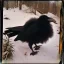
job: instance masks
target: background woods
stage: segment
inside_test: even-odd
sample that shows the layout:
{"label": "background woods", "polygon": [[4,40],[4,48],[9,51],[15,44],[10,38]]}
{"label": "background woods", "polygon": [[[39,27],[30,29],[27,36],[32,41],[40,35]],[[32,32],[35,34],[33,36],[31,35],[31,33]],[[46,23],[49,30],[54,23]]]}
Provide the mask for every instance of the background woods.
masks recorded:
{"label": "background woods", "polygon": [[22,4],[24,4],[28,6],[31,10],[31,13],[32,11],[35,15],[36,14],[36,10],[41,13],[45,13],[50,12],[58,16],[59,17],[60,17],[60,13],[61,5],[60,1],[4,1],[4,8],[5,6],[8,11],[8,8],[12,8],[19,7],[19,10],[23,9],[22,8]]}

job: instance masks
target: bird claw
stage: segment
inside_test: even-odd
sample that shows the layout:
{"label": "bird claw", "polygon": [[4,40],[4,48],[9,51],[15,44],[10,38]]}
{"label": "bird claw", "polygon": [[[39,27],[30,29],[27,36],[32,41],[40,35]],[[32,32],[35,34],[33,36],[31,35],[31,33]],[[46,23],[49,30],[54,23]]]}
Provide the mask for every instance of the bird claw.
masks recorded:
{"label": "bird claw", "polygon": [[40,46],[35,46],[35,48],[34,46],[35,50],[39,50],[40,48]]}
{"label": "bird claw", "polygon": [[30,53],[30,55],[35,55],[39,52],[37,51],[35,52]]}
{"label": "bird claw", "polygon": [[39,50],[40,48],[40,46],[36,46],[35,49],[35,50]]}

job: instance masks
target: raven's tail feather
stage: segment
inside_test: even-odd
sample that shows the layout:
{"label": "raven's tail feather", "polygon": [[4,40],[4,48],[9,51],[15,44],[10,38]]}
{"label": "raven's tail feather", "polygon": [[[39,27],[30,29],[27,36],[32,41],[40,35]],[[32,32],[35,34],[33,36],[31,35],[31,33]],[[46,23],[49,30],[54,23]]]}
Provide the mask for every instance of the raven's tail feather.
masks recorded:
{"label": "raven's tail feather", "polygon": [[11,32],[11,30],[4,30],[6,31],[2,34],[6,35],[6,34]]}
{"label": "raven's tail feather", "polygon": [[7,37],[12,37],[18,35],[18,34],[21,30],[22,32],[23,26],[18,26],[14,27],[6,28],[8,30],[5,30],[3,34],[9,36]]}
{"label": "raven's tail feather", "polygon": [[9,36],[7,37],[12,37],[17,35],[19,32],[20,31],[15,31],[8,29],[10,30],[4,30],[6,31],[2,34]]}

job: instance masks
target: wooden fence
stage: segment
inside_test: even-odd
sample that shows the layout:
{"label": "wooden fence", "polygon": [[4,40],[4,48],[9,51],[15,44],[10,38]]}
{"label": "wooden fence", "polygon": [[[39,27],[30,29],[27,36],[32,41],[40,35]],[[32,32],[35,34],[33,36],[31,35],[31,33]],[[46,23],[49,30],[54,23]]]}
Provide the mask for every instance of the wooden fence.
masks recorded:
{"label": "wooden fence", "polygon": [[58,2],[60,1],[53,2],[53,3],[49,1],[4,1],[4,7],[8,8],[6,9],[10,8],[19,7],[20,10],[22,8],[22,4],[24,4],[31,8],[35,9],[34,12],[32,9],[32,13],[33,12],[36,14],[36,10],[43,14],[44,13],[50,12],[58,16],[59,18],[60,16],[61,3]]}

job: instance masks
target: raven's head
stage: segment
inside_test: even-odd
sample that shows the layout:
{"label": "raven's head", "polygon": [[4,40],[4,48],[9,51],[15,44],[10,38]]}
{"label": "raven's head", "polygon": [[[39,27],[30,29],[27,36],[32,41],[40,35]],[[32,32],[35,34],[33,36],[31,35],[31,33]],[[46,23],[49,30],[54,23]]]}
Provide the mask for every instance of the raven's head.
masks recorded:
{"label": "raven's head", "polygon": [[49,22],[55,22],[53,23],[57,24],[55,20],[52,18],[45,15],[41,15],[39,18],[39,20]]}
{"label": "raven's head", "polygon": [[45,15],[42,15],[38,18],[42,20],[44,20],[42,19],[47,20],[51,18]]}

